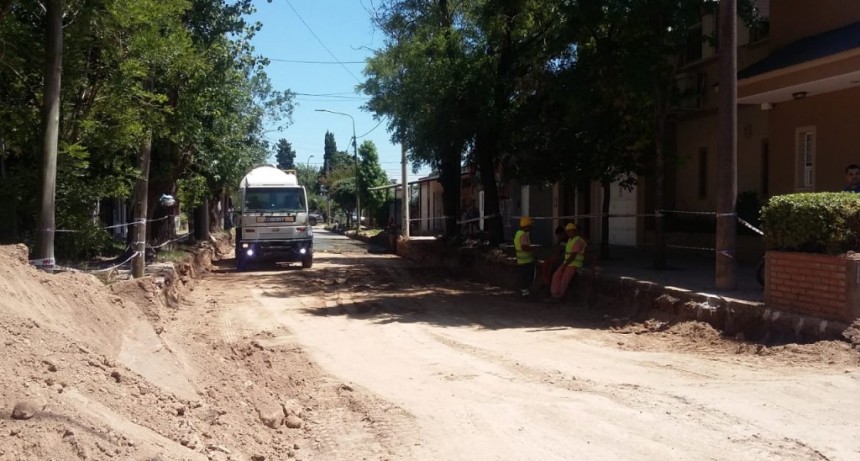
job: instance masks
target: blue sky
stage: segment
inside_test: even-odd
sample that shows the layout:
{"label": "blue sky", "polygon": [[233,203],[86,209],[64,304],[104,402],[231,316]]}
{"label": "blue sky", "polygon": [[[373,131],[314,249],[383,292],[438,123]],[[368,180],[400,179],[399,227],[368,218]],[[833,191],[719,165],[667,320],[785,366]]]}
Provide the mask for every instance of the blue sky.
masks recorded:
{"label": "blue sky", "polygon": [[[377,145],[381,166],[391,178],[400,179],[400,145],[391,144],[386,121],[381,124],[371,114],[361,109],[368,99],[354,90],[363,78],[364,61],[385,44],[383,34],[374,28],[365,6],[370,6],[372,0],[273,0],[271,4],[264,0],[254,0],[258,11],[250,19],[264,24],[253,40],[256,52],[272,60],[266,71],[276,90],[292,90],[297,94],[293,122],[285,131],[267,133],[267,138],[274,144],[281,138],[288,139],[296,152],[296,163],[322,166],[324,138],[326,130],[333,132],[339,150],[351,149],[352,123],[349,117],[316,111],[322,109],[345,113],[353,116],[359,145],[365,140],[371,140]],[[412,174],[410,164],[408,173],[410,181],[427,174],[429,169],[423,168],[418,176]],[[288,61],[313,61],[308,63]]]}

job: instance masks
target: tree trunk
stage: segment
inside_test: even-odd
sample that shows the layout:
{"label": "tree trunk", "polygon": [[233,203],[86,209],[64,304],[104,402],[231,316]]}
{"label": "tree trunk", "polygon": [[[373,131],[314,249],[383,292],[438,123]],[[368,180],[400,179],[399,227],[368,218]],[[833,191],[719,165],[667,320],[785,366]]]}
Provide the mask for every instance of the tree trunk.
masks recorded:
{"label": "tree trunk", "polygon": [[[209,203],[209,229],[210,233],[215,233],[219,232],[223,229],[222,224],[222,219],[225,207],[222,200],[223,194],[219,192],[214,193]],[[218,209],[219,205],[221,206],[221,210]]]}
{"label": "tree trunk", "polygon": [[609,216],[610,204],[611,183],[607,180],[602,180],[601,185],[603,192],[601,228],[601,234],[600,259],[604,260],[608,260],[610,257],[609,232],[609,224],[610,220]]}
{"label": "tree trunk", "polygon": [[661,270],[666,268],[666,257],[665,224],[664,217],[662,213],[664,206],[664,181],[665,159],[664,144],[663,140],[665,135],[664,130],[665,124],[658,122],[657,126],[655,144],[656,162],[654,178],[654,192],[655,196],[654,205],[655,210],[654,241],[655,246],[654,253],[654,267]]}
{"label": "tree trunk", "polygon": [[197,207],[194,212],[195,220],[195,239],[198,241],[205,241],[209,240],[210,234],[210,228],[209,219],[210,215],[209,208],[209,199],[205,198],[202,204]]}
{"label": "tree trunk", "polygon": [[497,153],[496,155],[495,137],[483,130],[478,133],[476,140],[476,151],[478,159],[478,165],[481,175],[481,181],[484,193],[484,210],[485,220],[484,229],[489,235],[490,245],[498,245],[504,241],[503,222],[500,214],[498,188],[495,175]]}
{"label": "tree trunk", "polygon": [[451,237],[459,235],[459,231],[460,227],[457,222],[459,216],[461,167],[459,150],[453,149],[449,152],[444,153],[444,157],[441,165],[440,174],[440,180],[443,190],[443,215],[446,217],[445,222],[445,235]]}
{"label": "tree trunk", "polygon": [[136,254],[132,261],[132,276],[135,278],[143,277],[145,272],[145,261],[147,237],[148,189],[148,184],[152,146],[152,131],[147,131],[139,151],[138,164],[140,172],[135,188],[134,211],[134,222],[132,244],[134,250]]}
{"label": "tree trunk", "polygon": [[54,260],[55,211],[56,185],[57,153],[59,129],[63,36],[63,26],[62,22],[63,0],[47,0],[45,4],[46,8],[46,47],[43,102],[42,107],[43,140],[41,205],[38,223],[37,258],[37,265],[49,272],[53,272]]}
{"label": "tree trunk", "polygon": [[720,24],[719,37],[721,50],[719,60],[719,104],[718,109],[719,125],[717,183],[716,252],[715,283],[718,290],[733,290],[737,289],[735,253],[737,226],[736,206],[737,184],[737,33],[736,25],[737,0],[720,0]]}

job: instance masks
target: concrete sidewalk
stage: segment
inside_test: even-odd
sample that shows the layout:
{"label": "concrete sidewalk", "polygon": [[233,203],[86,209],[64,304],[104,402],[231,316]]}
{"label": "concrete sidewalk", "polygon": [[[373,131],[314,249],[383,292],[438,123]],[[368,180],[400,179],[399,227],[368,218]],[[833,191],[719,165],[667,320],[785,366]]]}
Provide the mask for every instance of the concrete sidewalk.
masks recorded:
{"label": "concrete sidewalk", "polygon": [[[721,291],[715,289],[715,257],[714,252],[690,250],[667,250],[667,270],[655,270],[653,263],[653,250],[628,247],[611,247],[610,252],[611,259],[595,261],[599,273],[605,276],[628,277],[669,287],[679,288],[698,293],[704,293],[744,301],[759,303],[764,302],[764,289],[756,280],[756,266],[740,265],[737,269],[737,291]],[[591,268],[590,263],[585,268]]]}

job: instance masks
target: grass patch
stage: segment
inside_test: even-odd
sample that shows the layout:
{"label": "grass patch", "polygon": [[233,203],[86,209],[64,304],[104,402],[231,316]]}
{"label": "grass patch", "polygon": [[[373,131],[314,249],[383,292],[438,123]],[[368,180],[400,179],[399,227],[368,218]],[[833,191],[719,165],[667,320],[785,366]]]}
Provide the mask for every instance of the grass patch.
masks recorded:
{"label": "grass patch", "polygon": [[191,256],[191,252],[180,249],[175,250],[171,250],[159,251],[156,257],[156,261],[161,262],[179,262]]}

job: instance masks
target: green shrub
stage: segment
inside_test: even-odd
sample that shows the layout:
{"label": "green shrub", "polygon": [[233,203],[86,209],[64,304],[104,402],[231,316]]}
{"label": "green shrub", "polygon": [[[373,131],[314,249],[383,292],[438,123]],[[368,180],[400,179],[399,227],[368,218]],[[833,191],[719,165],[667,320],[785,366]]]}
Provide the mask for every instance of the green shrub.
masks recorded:
{"label": "green shrub", "polygon": [[840,192],[836,193],[823,192],[791,194],[773,197],[762,210],[762,224],[765,235],[765,243],[768,249],[834,254],[860,250],[860,194]]}

